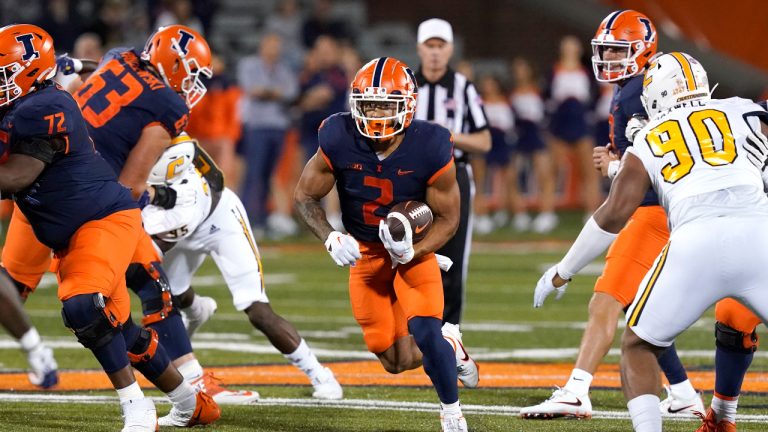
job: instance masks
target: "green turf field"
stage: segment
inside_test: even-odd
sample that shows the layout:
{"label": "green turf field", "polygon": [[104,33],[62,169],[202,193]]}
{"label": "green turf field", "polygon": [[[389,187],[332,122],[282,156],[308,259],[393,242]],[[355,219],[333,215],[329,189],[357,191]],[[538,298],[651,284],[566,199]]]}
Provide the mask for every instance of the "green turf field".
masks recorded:
{"label": "green turf field", "polygon": [[[536,282],[547,265],[557,261],[579,229],[579,215],[569,215],[565,227],[545,238],[532,235],[518,236],[508,231],[478,239],[471,259],[463,340],[473,355],[498,361],[571,362],[575,356],[559,349],[577,349],[595,276],[578,276],[561,302],[550,300],[543,309],[532,309],[532,293]],[[438,412],[430,405],[410,404],[438,402],[432,389],[419,387],[345,387],[345,397],[355,401],[358,406],[299,406],[289,401],[307,400],[311,393],[309,386],[266,386],[258,388],[266,403],[253,406],[224,408],[222,419],[209,430],[234,431],[410,431],[439,430]],[[365,346],[351,314],[346,292],[347,272],[335,266],[320,242],[305,238],[289,243],[263,243],[261,248],[269,295],[275,310],[293,322],[312,347],[326,353],[320,360],[330,362],[364,357]],[[629,420],[595,419],[587,421],[522,421],[505,408],[535,404],[549,396],[551,388],[516,389],[483,387],[472,391],[460,389],[462,404],[473,409],[465,411],[471,431],[623,431],[632,429]],[[198,274],[197,292],[217,298],[220,307],[216,315],[192,342],[199,347],[195,351],[204,366],[235,365],[286,362],[279,354],[212,349],[217,343],[232,342],[260,347],[268,347],[268,340],[250,326],[244,315],[234,310],[229,293],[217,277],[217,270],[209,260]],[[121,424],[118,403],[75,403],[19,402],[0,399],[0,430],[25,431],[62,430],[94,431],[117,430]],[[54,286],[42,287],[26,304],[44,339],[69,346],[75,339],[62,325]],[[678,339],[679,350],[713,350],[711,310],[702,322]],[[94,369],[99,367],[90,353],[82,348],[58,348],[55,353],[61,369]],[[595,411],[626,412],[622,394],[617,390],[595,389],[591,395]],[[1,337],[0,372],[26,368],[26,359],[7,337]],[[767,412],[764,394],[746,394],[740,401],[740,413],[758,415]],[[712,369],[713,356],[686,355],[682,361],[691,369]],[[695,431],[698,421],[667,421],[665,431]],[[512,350],[549,349],[545,358],[516,358]],[[767,424],[740,422],[739,431],[767,430]],[[756,356],[751,371],[768,371],[767,357]],[[165,414],[170,405],[158,404],[158,413]],[[87,395],[114,396],[114,392],[92,392]],[[384,402],[394,403],[385,410],[375,408]],[[619,357],[610,354],[606,362],[616,363]],[[140,315],[135,307],[134,318]]]}

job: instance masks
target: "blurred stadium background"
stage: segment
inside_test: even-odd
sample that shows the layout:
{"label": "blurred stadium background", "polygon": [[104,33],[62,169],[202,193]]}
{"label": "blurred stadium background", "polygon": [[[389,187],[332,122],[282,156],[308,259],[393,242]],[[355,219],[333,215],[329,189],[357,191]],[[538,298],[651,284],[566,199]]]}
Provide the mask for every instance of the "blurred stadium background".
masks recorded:
{"label": "blurred stadium background", "polygon": [[[177,22],[202,30],[219,59],[206,99],[193,112],[190,133],[200,139],[226,171],[228,186],[240,192],[261,242],[268,287],[275,309],[291,319],[326,361],[369,361],[346,299],[346,274],[333,266],[319,244],[297,225],[291,214],[293,187],[311,146],[312,118],[336,107],[331,99],[317,98],[318,88],[326,86],[342,93],[355,71],[371,57],[394,56],[417,68],[416,28],[425,18],[440,17],[452,23],[457,44],[452,65],[479,83],[491,75],[499,81],[506,106],[516,85],[512,65],[520,57],[530,62],[545,108],[547,80],[559,57],[562,38],[574,35],[583,47],[582,62],[592,78],[589,41],[602,18],[615,8],[633,8],[646,14],[657,24],[660,51],[684,50],[699,59],[709,71],[711,83],[720,83],[716,97],[768,98],[768,56],[764,55],[768,6],[764,1],[662,0],[428,0],[333,0],[3,0],[0,4],[1,23],[29,22],[41,25],[55,38],[57,52],[95,59],[109,48],[122,46],[141,48],[154,27]],[[536,404],[549,394],[548,386],[565,382],[579,339],[598,264],[591,275],[578,280],[563,301],[536,312],[530,307],[533,287],[542,270],[558,259],[580,228],[584,215],[579,194],[581,186],[574,155],[555,158],[559,225],[537,230],[535,224],[516,224],[515,213],[536,214],[539,196],[531,160],[516,155],[514,126],[502,131],[511,160],[501,163],[488,159],[478,204],[478,233],[470,265],[465,341],[481,361],[490,362],[485,388],[462,394],[473,430],[628,430],[627,418],[553,424],[512,420],[503,408]],[[246,407],[226,411],[216,430],[420,430],[436,428],[434,407],[426,404],[425,413],[378,414],[386,423],[350,408],[371,409],[362,404],[325,409],[296,405],[309,394],[306,386],[283,387],[267,378],[228,378],[229,385],[257,385],[269,402],[255,408]],[[217,297],[221,310],[194,341],[204,366],[281,364],[282,359],[231,305],[226,288],[209,262],[195,281],[203,293]],[[58,430],[78,423],[80,430],[104,430],[118,414],[115,405],[81,405],[89,401],[63,400],[66,404],[36,402],[32,404],[0,394],[0,430]],[[248,100],[254,98],[247,71],[255,58],[273,56],[285,64],[296,90],[292,99],[281,102],[274,125],[261,125]],[[95,369],[97,364],[61,325],[54,291],[43,289],[26,304],[45,340],[53,342],[62,369]],[[389,381],[387,376],[360,383],[353,364],[350,371],[337,373],[350,399],[403,402],[402,410],[422,409],[412,402],[435,402],[421,381]],[[695,374],[694,385],[710,393],[713,358],[712,314],[678,341],[683,361]],[[768,359],[758,352],[740,408],[758,423],[740,423],[740,430],[766,430],[764,420]],[[616,413],[625,410],[616,375],[617,351],[612,351],[592,399],[596,408]],[[21,389],[25,360],[12,339],[0,337],[0,391]],[[258,166],[261,130],[277,129],[278,144],[272,144],[277,167],[271,174]],[[591,92],[595,145],[605,145],[605,105],[598,102],[609,92],[598,89]],[[556,367],[523,376],[526,382],[513,384],[493,379],[513,378],[530,363]],[[693,430],[693,421],[673,423],[669,430]],[[261,203],[255,190],[267,183],[268,200]],[[546,140],[547,115],[537,124]],[[111,395],[89,386],[86,395]],[[517,170],[510,180],[504,173],[504,166]],[[518,199],[509,196],[512,189],[520,189]],[[480,84],[482,92],[499,93]],[[2,216],[10,217],[6,203]],[[475,159],[482,169],[484,157]]]}

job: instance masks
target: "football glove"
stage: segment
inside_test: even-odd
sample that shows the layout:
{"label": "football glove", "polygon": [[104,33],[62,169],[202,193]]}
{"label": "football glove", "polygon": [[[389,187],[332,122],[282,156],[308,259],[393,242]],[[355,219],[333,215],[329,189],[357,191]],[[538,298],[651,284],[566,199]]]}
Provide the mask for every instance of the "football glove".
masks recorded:
{"label": "football glove", "polygon": [[542,307],[545,300],[553,291],[557,291],[556,298],[558,300],[564,295],[568,284],[566,283],[560,287],[555,287],[553,283],[553,279],[557,274],[557,265],[554,265],[546,271],[537,283],[534,294],[534,302],[533,304],[534,308]]}
{"label": "football glove", "polygon": [[66,53],[56,58],[57,71],[65,75],[70,75],[81,71],[83,67],[83,63],[78,59],[72,58]]}
{"label": "football glove", "polygon": [[627,124],[625,131],[625,135],[630,142],[633,143],[636,136],[649,122],[648,118],[642,114],[634,114]]}
{"label": "football glove", "polygon": [[173,208],[176,204],[177,192],[172,188],[167,186],[161,185],[153,185],[154,192],[154,196],[149,204],[168,209]]}
{"label": "football glove", "polygon": [[394,240],[385,221],[381,219],[379,226],[379,236],[384,246],[390,255],[393,269],[399,264],[406,264],[412,260],[415,253],[412,240],[412,233],[410,229],[406,227],[404,239],[400,241]]}
{"label": "football glove", "polygon": [[170,186],[171,189],[175,191],[176,195],[175,203],[174,207],[188,207],[192,206],[196,203],[198,187],[194,184],[188,181],[188,179],[183,179],[183,180]]}
{"label": "football glove", "polygon": [[333,231],[329,235],[324,244],[328,252],[331,256],[338,266],[342,267],[347,265],[354,266],[357,259],[361,259],[361,254],[359,248],[359,244],[351,235],[347,235],[337,231]]}

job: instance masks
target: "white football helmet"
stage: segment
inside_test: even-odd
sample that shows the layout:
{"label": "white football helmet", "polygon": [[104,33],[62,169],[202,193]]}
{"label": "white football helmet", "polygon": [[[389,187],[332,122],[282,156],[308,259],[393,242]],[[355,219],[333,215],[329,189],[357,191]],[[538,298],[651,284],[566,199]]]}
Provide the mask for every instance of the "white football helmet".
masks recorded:
{"label": "white football helmet", "polygon": [[698,61],[689,55],[681,52],[674,52],[661,55],[651,61],[651,65],[645,73],[641,101],[650,118],[654,117],[659,113],[682,103],[698,100],[709,100],[711,94],[706,71]]}
{"label": "white football helmet", "polygon": [[153,167],[146,182],[151,185],[171,185],[180,179],[192,163],[195,155],[195,144],[193,139],[185,133],[183,133],[172,140],[172,145],[165,150]]}

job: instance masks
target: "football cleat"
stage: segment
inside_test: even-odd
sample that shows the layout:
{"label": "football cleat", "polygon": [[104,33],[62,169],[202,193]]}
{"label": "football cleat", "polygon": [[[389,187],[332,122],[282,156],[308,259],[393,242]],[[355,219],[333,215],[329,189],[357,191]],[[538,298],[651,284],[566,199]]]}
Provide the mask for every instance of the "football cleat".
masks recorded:
{"label": "football cleat", "polygon": [[156,432],[159,428],[155,406],[151,399],[145,397],[143,398],[129,401],[121,404],[122,415],[124,419],[124,426],[121,432]]}
{"label": "football cleat", "polygon": [[318,399],[333,400],[343,399],[343,391],[341,386],[336,379],[332,371],[328,368],[324,367],[322,372],[312,379],[312,384],[314,388],[313,397]]}
{"label": "football cleat", "polygon": [[201,390],[196,393],[196,404],[193,410],[185,411],[180,410],[173,406],[169,414],[159,419],[157,423],[161,426],[192,427],[198,425],[206,425],[211,424],[221,417],[221,412],[220,408],[211,396]]}
{"label": "football cleat", "polygon": [[466,420],[462,414],[454,415],[449,415],[442,412],[440,417],[442,430],[444,432],[467,432],[468,428]]}
{"label": "football cleat", "polygon": [[28,374],[28,378],[31,383],[44,389],[50,388],[58,383],[57,363],[53,355],[53,350],[47,347],[43,344],[41,344],[27,354],[28,361],[31,370]]}
{"label": "football cleat", "polygon": [[718,422],[714,410],[710,407],[705,414],[701,412],[697,412],[694,414],[702,420],[702,425],[695,432],[735,432],[737,431],[735,423],[733,423],[727,420],[723,419]]}
{"label": "football cleat", "polygon": [[564,417],[584,418],[589,419],[592,415],[592,409],[591,402],[588,395],[577,395],[563,388],[557,387],[550,398],[538,405],[522,408],[520,412],[521,417],[527,419],[550,419]]}
{"label": "football cleat", "polygon": [[217,303],[212,297],[197,296],[196,294],[194,301],[198,303],[196,306],[197,314],[191,313],[192,308],[190,307],[183,310],[184,325],[186,327],[189,338],[192,338],[193,334],[206,322],[212,317],[217,309]]}
{"label": "football cleat", "polygon": [[445,323],[442,328],[442,332],[443,338],[447,340],[452,346],[455,352],[458,378],[466,388],[477,388],[479,381],[479,367],[475,361],[471,358],[464,347],[461,339],[462,335],[459,331],[459,326],[451,323]]}
{"label": "football cleat", "polygon": [[221,385],[221,380],[213,375],[211,372],[205,372],[202,377],[192,381],[191,385],[201,391],[208,393],[218,405],[241,405],[254,403],[258,401],[260,396],[258,392],[254,391],[240,390],[228,390]]}
{"label": "football cleat", "polygon": [[701,413],[705,411],[704,405],[700,394],[697,393],[695,397],[690,399],[680,399],[673,394],[670,387],[665,385],[665,390],[667,391],[668,397],[659,403],[659,408],[662,414],[667,416],[672,415],[680,415],[689,416],[696,415],[695,413]]}

